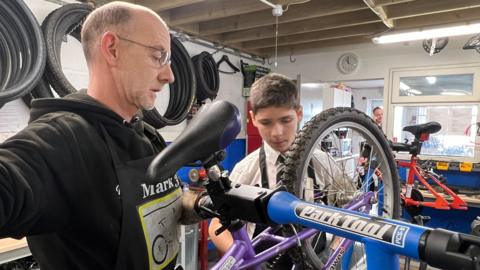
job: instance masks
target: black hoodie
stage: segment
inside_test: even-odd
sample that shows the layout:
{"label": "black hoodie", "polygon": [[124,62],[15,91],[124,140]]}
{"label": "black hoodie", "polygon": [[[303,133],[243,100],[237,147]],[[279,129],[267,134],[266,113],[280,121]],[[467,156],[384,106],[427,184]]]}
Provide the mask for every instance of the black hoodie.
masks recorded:
{"label": "black hoodie", "polygon": [[138,120],[133,123],[125,123],[121,117],[85,94],[75,93],[63,99],[50,99],[36,100],[32,105],[30,124],[23,130],[0,145],[0,237],[19,237],[27,236],[30,248],[43,270],[58,269],[114,269],[120,235],[121,219],[121,201],[117,192],[118,184],[110,155],[107,146],[100,130],[100,125],[104,126],[116,145],[120,158],[126,161],[153,155],[159,151],[158,147],[154,147],[144,132],[144,123]]}

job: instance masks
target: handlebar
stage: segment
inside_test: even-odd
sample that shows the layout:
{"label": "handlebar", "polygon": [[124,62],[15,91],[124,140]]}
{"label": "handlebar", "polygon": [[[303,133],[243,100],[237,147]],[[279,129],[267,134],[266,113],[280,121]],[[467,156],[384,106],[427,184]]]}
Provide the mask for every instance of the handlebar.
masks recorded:
{"label": "handlebar", "polygon": [[458,233],[442,229],[436,229],[426,233],[420,243],[419,248],[420,258],[432,266],[446,269],[475,270],[480,270],[480,238],[475,236]]}

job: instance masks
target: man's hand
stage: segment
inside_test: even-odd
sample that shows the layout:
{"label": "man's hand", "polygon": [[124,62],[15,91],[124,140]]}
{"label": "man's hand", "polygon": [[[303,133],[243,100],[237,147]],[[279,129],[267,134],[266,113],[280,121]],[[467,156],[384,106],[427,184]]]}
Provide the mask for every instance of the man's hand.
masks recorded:
{"label": "man's hand", "polygon": [[219,216],[218,215],[218,214],[214,212],[214,208],[213,203],[208,193],[204,192],[198,196],[195,203],[194,208],[198,215],[203,218],[205,219],[215,217]]}
{"label": "man's hand", "polygon": [[207,192],[203,190],[197,190],[189,189],[186,191],[184,191],[182,198],[182,212],[181,223],[185,225],[190,224],[196,223],[204,219],[206,219],[219,216],[214,210],[213,204]]}

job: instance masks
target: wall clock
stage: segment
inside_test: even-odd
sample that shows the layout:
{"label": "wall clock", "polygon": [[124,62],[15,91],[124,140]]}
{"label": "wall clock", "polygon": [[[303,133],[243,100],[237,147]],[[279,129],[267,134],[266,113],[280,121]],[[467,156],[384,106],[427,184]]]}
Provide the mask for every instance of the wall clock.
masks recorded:
{"label": "wall clock", "polygon": [[359,65],[359,58],[356,54],[352,53],[345,53],[339,57],[337,65],[339,71],[344,74],[350,74],[354,72],[358,69]]}

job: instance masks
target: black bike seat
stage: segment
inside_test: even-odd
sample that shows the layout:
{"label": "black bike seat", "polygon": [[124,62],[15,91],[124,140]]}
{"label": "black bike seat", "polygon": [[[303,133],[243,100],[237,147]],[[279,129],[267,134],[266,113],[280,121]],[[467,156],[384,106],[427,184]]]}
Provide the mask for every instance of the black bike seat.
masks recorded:
{"label": "black bike seat", "polygon": [[416,147],[411,144],[403,143],[398,143],[389,141],[390,145],[393,151],[398,152],[409,152],[414,148],[412,147]]}
{"label": "black bike seat", "polygon": [[418,138],[422,134],[426,133],[428,134],[432,134],[438,132],[441,128],[441,127],[440,123],[433,121],[434,122],[430,122],[422,124],[409,126],[404,127],[403,130],[409,132],[413,134]]}

